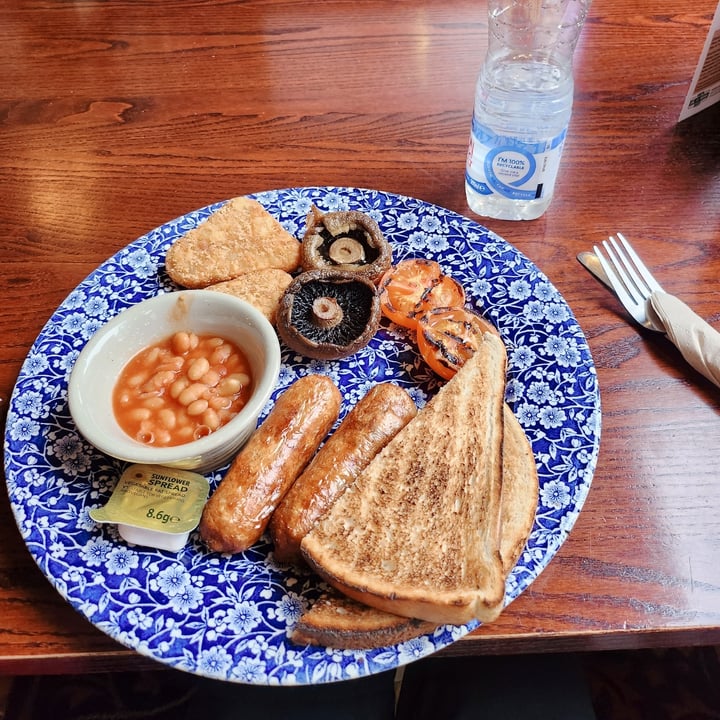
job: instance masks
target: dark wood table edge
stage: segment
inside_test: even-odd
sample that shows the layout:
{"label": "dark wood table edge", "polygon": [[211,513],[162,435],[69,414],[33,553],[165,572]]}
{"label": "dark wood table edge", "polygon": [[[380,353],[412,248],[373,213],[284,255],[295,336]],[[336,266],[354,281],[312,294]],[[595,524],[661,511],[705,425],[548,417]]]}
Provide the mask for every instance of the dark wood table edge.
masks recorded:
{"label": "dark wood table edge", "polygon": [[625,629],[585,632],[568,634],[562,633],[537,633],[495,634],[490,637],[475,633],[471,633],[453,644],[439,651],[438,655],[451,656],[476,655],[502,655],[548,653],[572,653],[641,650],[709,646],[720,645],[720,629],[715,626],[665,630]]}
{"label": "dark wood table edge", "polygon": [[[622,630],[572,634],[529,633],[484,637],[472,633],[434,654],[439,657],[455,657],[485,655],[507,655],[559,653],[585,654],[596,652],[644,650],[698,647],[720,645],[720,629],[709,627],[669,633],[656,630]],[[117,650],[70,653],[51,653],[0,657],[0,675],[7,676],[85,674],[108,672],[137,672],[171,670],[171,666],[119,645]]]}

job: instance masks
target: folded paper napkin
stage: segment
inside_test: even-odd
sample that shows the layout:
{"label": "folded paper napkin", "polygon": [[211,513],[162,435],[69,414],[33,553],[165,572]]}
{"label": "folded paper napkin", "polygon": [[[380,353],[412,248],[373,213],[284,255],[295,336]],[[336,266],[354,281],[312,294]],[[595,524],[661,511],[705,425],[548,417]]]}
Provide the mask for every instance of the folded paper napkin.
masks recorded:
{"label": "folded paper napkin", "polygon": [[653,292],[649,302],[662,324],[668,337],[679,350],[690,365],[714,383],[720,387],[720,333],[695,313],[684,303],[676,297],[663,292]]}

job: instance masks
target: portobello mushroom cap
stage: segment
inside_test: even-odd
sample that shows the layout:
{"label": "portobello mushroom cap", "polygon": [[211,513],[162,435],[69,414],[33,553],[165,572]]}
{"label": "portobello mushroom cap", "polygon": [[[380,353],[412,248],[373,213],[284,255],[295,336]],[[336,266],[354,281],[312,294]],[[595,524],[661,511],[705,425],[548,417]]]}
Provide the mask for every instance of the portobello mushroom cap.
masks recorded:
{"label": "portobello mushroom cap", "polygon": [[318,359],[333,360],[351,355],[367,345],[379,326],[381,315],[378,290],[371,281],[354,273],[331,269],[307,271],[296,277],[282,296],[277,313],[277,330],[281,338],[288,347],[305,356]]}
{"label": "portobello mushroom cap", "polygon": [[359,211],[342,211],[323,213],[317,208],[313,206],[307,217],[307,226],[302,240],[301,251],[301,266],[304,271],[317,269],[332,268],[355,273],[377,283],[389,268],[392,261],[391,247],[374,219]]}

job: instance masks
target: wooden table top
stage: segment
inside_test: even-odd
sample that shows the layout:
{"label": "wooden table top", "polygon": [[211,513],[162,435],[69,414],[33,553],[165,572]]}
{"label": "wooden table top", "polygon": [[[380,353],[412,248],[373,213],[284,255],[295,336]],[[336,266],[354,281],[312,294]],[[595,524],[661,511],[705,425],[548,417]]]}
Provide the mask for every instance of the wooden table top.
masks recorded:
{"label": "wooden table top", "polygon": [[[0,8],[0,38],[5,69],[0,78],[0,255],[0,393],[5,407],[28,349],[53,311],[88,273],[133,240],[166,221],[217,200],[268,189],[310,185],[370,187],[420,198],[481,221],[531,258],[563,294],[589,340],[601,386],[603,421],[601,448],[590,495],[568,540],[533,585],[494,622],[442,652],[491,653],[672,646],[720,643],[720,473],[720,391],[687,366],[666,338],[633,327],[616,299],[578,265],[575,255],[620,229],[631,239],[669,292],[680,296],[713,325],[720,328],[720,104],[678,125],[677,120],[714,11],[713,0],[665,1],[661,10],[639,0],[604,0],[593,5],[576,53],[576,100],[555,198],[545,217],[521,224],[473,217],[465,202],[463,176],[475,81],[486,47],[485,8],[474,0],[364,1],[249,0],[230,4],[215,0],[117,3],[10,0]],[[0,509],[0,673],[87,671],[155,664],[116,644],[67,605],[36,567],[17,530],[4,488]]]}

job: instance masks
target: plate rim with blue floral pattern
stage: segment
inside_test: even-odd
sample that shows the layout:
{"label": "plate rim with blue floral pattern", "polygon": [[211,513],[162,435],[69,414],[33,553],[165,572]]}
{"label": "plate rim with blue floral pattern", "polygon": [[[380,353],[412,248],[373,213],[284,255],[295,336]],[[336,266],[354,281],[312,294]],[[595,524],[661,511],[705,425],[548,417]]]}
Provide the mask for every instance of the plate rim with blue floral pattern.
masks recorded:
{"label": "plate rim with blue floral pattern", "polygon": [[[266,537],[244,554],[229,556],[207,553],[194,532],[185,548],[177,554],[125,544],[113,526],[95,524],[87,513],[105,503],[125,465],[94,450],[77,432],[68,412],[67,381],[76,356],[98,327],[125,308],[147,297],[178,289],[164,272],[164,256],[171,243],[223,205],[222,200],[167,222],[121,249],[75,288],[46,323],[23,364],[9,404],[5,437],[5,470],[10,501],[17,526],[35,562],[62,597],[99,629],[124,645],[169,666],[209,678],[259,685],[307,685],[357,678],[396,668],[440,650],[477,628],[478,623],[439,627],[433,632],[396,645],[365,651],[294,645],[288,635],[303,609],[320,595],[325,586],[312,573],[276,563]],[[413,256],[431,257],[466,287],[469,305],[486,316],[499,330],[509,351],[506,398],[529,437],[538,467],[540,493],[536,518],[528,543],[506,583],[506,605],[519,596],[548,564],[571,531],[589,491],[597,459],[601,424],[600,401],[596,372],[586,338],[562,295],[529,259],[492,231],[457,213],[411,197],[370,189],[319,186],[281,189],[252,194],[296,237],[301,237],[311,204],[325,211],[357,209],[376,219],[392,247],[394,261]],[[423,364],[405,330],[386,321],[367,347],[343,361],[310,361],[285,348],[278,387],[260,417],[262,422],[277,395],[302,375],[318,372],[330,375],[344,393],[342,416],[377,382],[392,381],[406,388],[420,408],[442,382]],[[214,487],[222,477],[223,468],[207,476]]]}

